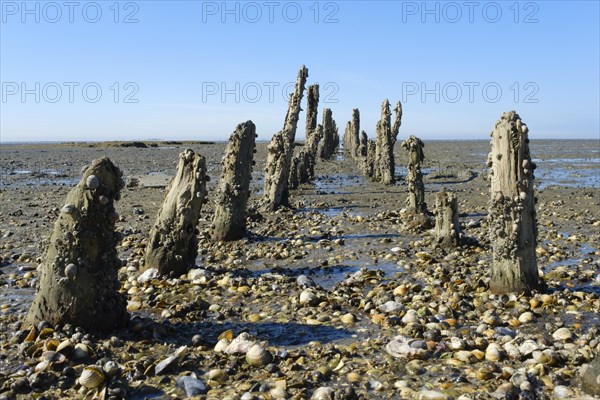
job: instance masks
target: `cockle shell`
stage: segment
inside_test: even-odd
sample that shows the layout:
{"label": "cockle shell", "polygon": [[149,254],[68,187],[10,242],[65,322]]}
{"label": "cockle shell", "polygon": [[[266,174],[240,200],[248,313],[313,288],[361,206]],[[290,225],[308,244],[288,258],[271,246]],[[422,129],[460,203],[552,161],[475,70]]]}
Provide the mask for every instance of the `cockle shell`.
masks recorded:
{"label": "cockle shell", "polygon": [[103,371],[99,367],[91,365],[84,368],[79,379],[79,383],[83,386],[87,388],[92,389],[96,388],[102,385],[105,379]]}
{"label": "cockle shell", "polygon": [[251,347],[246,354],[246,360],[250,365],[259,367],[264,366],[272,362],[273,358],[269,351],[259,344],[256,344]]}

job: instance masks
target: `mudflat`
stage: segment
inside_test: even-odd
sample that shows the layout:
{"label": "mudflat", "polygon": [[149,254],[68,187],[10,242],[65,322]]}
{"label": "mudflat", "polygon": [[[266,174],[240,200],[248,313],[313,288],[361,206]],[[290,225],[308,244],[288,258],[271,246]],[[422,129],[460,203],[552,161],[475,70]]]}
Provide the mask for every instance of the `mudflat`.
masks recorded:
{"label": "mudflat", "polygon": [[[506,396],[515,388],[538,398],[580,398],[580,368],[598,348],[600,300],[600,151],[596,140],[532,140],[530,146],[537,181],[538,265],[548,287],[546,294],[493,296],[487,289],[491,259],[487,217],[489,194],[486,163],[489,141],[425,141],[424,180],[428,210],[434,211],[434,196],[443,186],[458,196],[461,228],[473,243],[450,251],[433,248],[432,231],[412,226],[401,211],[405,206],[407,157],[400,145],[395,146],[397,184],[388,187],[363,178],[353,160],[340,152],[331,160],[317,162],[315,181],[290,192],[292,208],[265,214],[254,209],[262,194],[267,142],[257,142],[246,237],[233,243],[212,243],[206,235],[211,223],[225,142],[86,143],[1,145],[0,163],[0,396],[28,398],[34,391],[53,399],[85,395],[78,380],[90,365],[116,362],[118,369],[104,372],[99,388],[109,396],[133,398],[182,396],[188,386],[201,387],[197,393],[212,398],[308,398],[336,392],[342,398],[471,398],[477,392]],[[121,291],[127,296],[131,320],[126,328],[101,337],[64,326],[33,333],[21,323],[32,301],[50,235],[68,191],[81,177],[81,167],[105,155],[123,171],[127,184],[115,206],[120,216],[116,229],[124,236],[119,246]],[[189,148],[207,158],[208,203],[203,206],[198,227],[200,238],[197,267],[184,276],[139,277],[149,233],[163,200],[167,181],[174,175],[179,153]],[[245,332],[244,340],[257,342],[272,355],[267,364],[254,364],[234,351],[222,352],[220,347]],[[70,350],[48,362],[46,353],[66,340],[85,349],[80,357]],[[196,380],[186,386],[180,378],[186,374]]]}

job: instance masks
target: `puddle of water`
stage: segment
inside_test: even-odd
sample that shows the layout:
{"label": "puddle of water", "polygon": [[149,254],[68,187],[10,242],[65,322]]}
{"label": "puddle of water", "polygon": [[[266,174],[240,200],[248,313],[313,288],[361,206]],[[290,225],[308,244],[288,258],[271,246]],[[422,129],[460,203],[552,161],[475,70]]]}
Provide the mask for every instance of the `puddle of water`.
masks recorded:
{"label": "puddle of water", "polygon": [[356,211],[352,211],[352,208],[359,208],[356,206],[338,206],[340,207],[314,208],[304,208],[297,211],[302,212],[306,212],[304,213],[313,212],[317,212],[331,218],[339,216],[345,213],[351,216],[365,216],[364,212]]}
{"label": "puddle of water", "polygon": [[15,315],[22,314],[27,312],[35,294],[35,289],[31,288],[22,288],[7,286],[9,287],[2,287],[0,291],[0,304],[8,304],[11,306],[6,309],[2,309],[2,313]]}

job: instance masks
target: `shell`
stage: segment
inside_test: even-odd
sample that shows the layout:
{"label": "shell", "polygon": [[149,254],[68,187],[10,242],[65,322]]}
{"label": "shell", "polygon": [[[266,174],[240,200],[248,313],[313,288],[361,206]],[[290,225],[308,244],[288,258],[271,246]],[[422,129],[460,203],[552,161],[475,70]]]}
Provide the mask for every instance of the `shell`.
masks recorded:
{"label": "shell", "polygon": [[118,364],[114,361],[110,360],[103,365],[103,369],[105,373],[109,376],[114,376],[118,373],[120,368]]}
{"label": "shell", "polygon": [[62,353],[67,353],[73,350],[73,344],[70,339],[65,339],[56,347],[56,351]]}
{"label": "shell", "polygon": [[98,188],[99,186],[99,179],[94,175],[89,175],[86,180],[86,185],[90,190],[94,190]]}
{"label": "shell", "polygon": [[335,393],[336,395],[335,389],[331,387],[321,387],[317,389],[316,389],[312,396],[311,395],[311,400],[333,400],[335,397]]}
{"label": "shell", "polygon": [[71,263],[67,265],[64,270],[64,275],[70,279],[75,279],[75,278],[77,274],[77,267],[75,264]]}
{"label": "shell", "polygon": [[103,371],[99,367],[91,365],[84,368],[79,378],[79,383],[83,386],[89,389],[97,388],[103,384],[105,380]]}
{"label": "shell", "polygon": [[65,355],[58,352],[52,351],[47,351],[42,354],[42,359],[50,362],[54,364],[59,364],[64,363],[67,359]]}
{"label": "shell", "polygon": [[230,354],[245,354],[252,346],[255,342],[247,332],[243,332],[231,342],[224,351],[225,353]]}
{"label": "shell", "polygon": [[273,358],[270,352],[259,344],[256,344],[251,347],[246,354],[246,360],[250,365],[259,367],[264,366],[272,362]]}
{"label": "shell", "polygon": [[555,340],[571,340],[573,337],[573,335],[569,329],[565,327],[564,327],[557,329],[552,335]]}
{"label": "shell", "polygon": [[429,353],[427,350],[418,346],[414,346],[412,345],[415,341],[410,338],[400,335],[398,335],[391,341],[387,344],[385,349],[387,353],[394,357],[401,358],[405,358],[410,360],[415,359],[424,359],[428,357]]}
{"label": "shell", "polygon": [[496,362],[501,360],[502,358],[502,353],[500,348],[498,344],[494,343],[491,343],[487,348],[485,354],[485,359],[489,361]]}
{"label": "shell", "polygon": [[79,344],[76,344],[73,350],[72,358],[75,359],[82,359],[86,357],[91,353],[90,348],[86,345],[82,343],[77,343]]}
{"label": "shell", "polygon": [[299,298],[299,303],[303,305],[313,306],[317,304],[318,302],[318,297],[310,290],[306,289],[301,292]]}
{"label": "shell", "polygon": [[214,351],[217,352],[224,352],[230,344],[231,342],[226,338],[221,338],[216,344],[214,348]]}

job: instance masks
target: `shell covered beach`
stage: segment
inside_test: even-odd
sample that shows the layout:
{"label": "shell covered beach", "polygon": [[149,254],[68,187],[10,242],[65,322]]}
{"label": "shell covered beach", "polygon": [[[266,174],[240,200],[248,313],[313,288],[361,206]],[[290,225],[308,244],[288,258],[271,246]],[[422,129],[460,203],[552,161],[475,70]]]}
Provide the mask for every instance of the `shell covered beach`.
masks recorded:
{"label": "shell covered beach", "polygon": [[[214,241],[210,235],[225,143],[174,142],[2,145],[0,156],[0,398],[17,399],[103,398],[164,399],[191,397],[217,399],[585,399],[580,375],[600,348],[600,170],[598,141],[533,139],[528,147],[537,166],[534,177],[537,217],[537,267],[547,287],[542,293],[493,295],[489,290],[492,255],[488,214],[490,191],[486,159],[491,147],[488,141],[425,141],[423,172],[426,205],[433,211],[436,195],[443,187],[457,195],[460,229],[468,241],[456,248],[436,247],[433,226],[414,223],[404,211],[407,195],[408,155],[398,143],[394,148],[396,184],[386,185],[366,179],[353,159],[339,150],[330,160],[317,160],[314,180],[290,191],[290,207],[264,213],[257,205],[263,194],[263,172],[268,155],[266,142],[257,142],[244,239],[230,242]],[[95,159],[106,156],[122,170],[125,184],[116,203],[120,292],[126,297],[129,318],[125,325],[104,335],[67,324],[29,326],[23,322],[33,300],[53,229],[70,190],[82,178],[81,168]],[[189,148],[206,158],[207,198],[199,217],[196,267],[180,275],[164,276],[143,268],[149,236],[164,199],[167,183],[176,173],[178,155]],[[258,140],[268,140],[260,131]]]}

